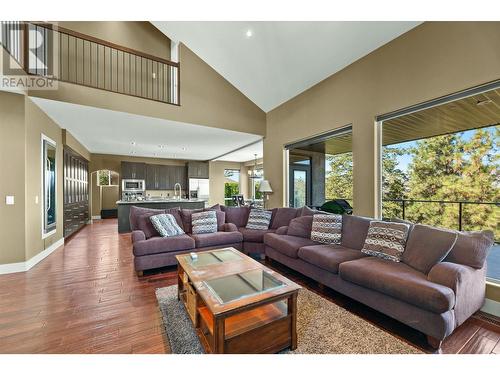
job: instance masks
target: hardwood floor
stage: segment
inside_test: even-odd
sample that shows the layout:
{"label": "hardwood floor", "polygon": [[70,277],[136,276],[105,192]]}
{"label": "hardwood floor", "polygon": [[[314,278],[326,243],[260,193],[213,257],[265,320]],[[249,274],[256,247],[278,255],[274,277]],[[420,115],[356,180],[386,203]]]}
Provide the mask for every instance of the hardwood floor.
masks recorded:
{"label": "hardwood floor", "polygon": [[[130,235],[117,233],[117,221],[110,218],[85,227],[68,242],[28,272],[0,276],[0,353],[168,353],[163,327],[154,292],[156,288],[176,284],[176,272],[174,268],[163,269],[138,278],[134,272]],[[425,350],[429,350],[423,335],[404,325],[308,279],[280,265],[271,264],[279,272],[393,334]],[[477,316],[473,316],[443,343],[443,353],[500,353],[500,327]]]}

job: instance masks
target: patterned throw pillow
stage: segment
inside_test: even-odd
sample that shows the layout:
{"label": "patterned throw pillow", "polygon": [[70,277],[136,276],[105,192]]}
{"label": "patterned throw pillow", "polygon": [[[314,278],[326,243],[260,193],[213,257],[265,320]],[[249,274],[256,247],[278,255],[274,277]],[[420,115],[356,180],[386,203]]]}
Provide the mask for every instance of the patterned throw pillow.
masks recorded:
{"label": "patterned throw pillow", "polygon": [[195,234],[212,233],[216,233],[218,228],[217,227],[217,220],[216,211],[206,211],[192,214],[192,233]]}
{"label": "patterned throw pillow", "polygon": [[247,229],[262,230],[268,230],[271,221],[272,213],[271,211],[266,211],[262,210],[252,209],[250,212],[248,220],[246,227]]}
{"label": "patterned throw pillow", "polygon": [[371,221],[369,227],[366,239],[363,247],[361,251],[365,254],[396,262],[400,262],[405,249],[407,237],[410,229],[410,225],[403,223],[376,221]]}
{"label": "patterned throw pillow", "polygon": [[342,215],[333,214],[329,215],[325,214],[317,214],[313,216],[311,235],[311,240],[322,243],[329,244],[341,244],[342,220]]}
{"label": "patterned throw pillow", "polygon": [[159,234],[163,237],[171,237],[179,235],[184,234],[184,230],[179,226],[177,221],[172,214],[161,214],[155,215],[150,217],[151,222]]}

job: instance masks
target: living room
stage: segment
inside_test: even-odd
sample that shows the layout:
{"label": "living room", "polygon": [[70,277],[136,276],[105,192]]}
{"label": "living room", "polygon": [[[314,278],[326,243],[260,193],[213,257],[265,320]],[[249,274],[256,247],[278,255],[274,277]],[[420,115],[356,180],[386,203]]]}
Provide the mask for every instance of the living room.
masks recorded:
{"label": "living room", "polygon": [[[287,367],[310,358],[357,360],[359,354],[371,354],[369,361],[399,354],[417,367],[442,356],[423,356],[421,361],[412,354],[455,354],[457,372],[468,354],[500,354],[499,148],[500,128],[500,22],[478,12],[445,17],[438,6],[435,16],[395,12],[390,21],[368,5],[363,18],[346,5],[345,18],[323,19],[320,12],[290,5],[290,15],[269,14],[263,20],[256,5],[245,20],[229,10],[222,21],[217,14],[198,17],[183,5],[176,5],[168,17],[108,14],[107,21],[87,15],[43,13],[27,15],[13,5],[1,23],[2,79],[0,94],[0,208],[0,354],[74,354],[74,364],[84,360],[82,354],[173,354],[157,361],[183,366],[182,354],[233,354],[214,357],[245,362],[254,358],[238,354],[300,354]],[[147,362],[144,358],[128,356],[122,365]],[[254,357],[259,365],[271,363],[276,356]]]}

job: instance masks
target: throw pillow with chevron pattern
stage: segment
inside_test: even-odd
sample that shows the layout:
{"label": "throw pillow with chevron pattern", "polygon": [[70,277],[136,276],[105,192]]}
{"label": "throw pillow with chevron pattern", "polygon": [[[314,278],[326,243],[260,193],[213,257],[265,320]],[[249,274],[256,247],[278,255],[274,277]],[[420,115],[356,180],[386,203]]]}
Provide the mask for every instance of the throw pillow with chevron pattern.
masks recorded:
{"label": "throw pillow with chevron pattern", "polygon": [[363,247],[361,251],[365,254],[396,262],[400,262],[403,253],[405,249],[407,237],[409,232],[410,225],[405,223],[401,223],[378,221],[371,221],[369,227],[366,239]]}
{"label": "throw pillow with chevron pattern", "polygon": [[246,227],[248,229],[261,230],[265,230],[269,229],[270,221],[271,223],[272,211],[266,211],[262,210],[252,209],[250,212],[248,220]]}
{"label": "throw pillow with chevron pattern", "polygon": [[317,214],[313,216],[311,235],[311,240],[322,243],[329,244],[341,244],[342,222],[342,215],[333,214],[329,215],[323,214]]}
{"label": "throw pillow with chevron pattern", "polygon": [[205,212],[193,213],[192,216],[192,234],[214,233],[218,232],[217,231],[217,219],[215,211],[203,211]]}
{"label": "throw pillow with chevron pattern", "polygon": [[161,214],[155,215],[150,217],[150,221],[158,233],[163,237],[171,237],[183,234],[185,233],[183,229],[179,226],[175,218],[172,214]]}

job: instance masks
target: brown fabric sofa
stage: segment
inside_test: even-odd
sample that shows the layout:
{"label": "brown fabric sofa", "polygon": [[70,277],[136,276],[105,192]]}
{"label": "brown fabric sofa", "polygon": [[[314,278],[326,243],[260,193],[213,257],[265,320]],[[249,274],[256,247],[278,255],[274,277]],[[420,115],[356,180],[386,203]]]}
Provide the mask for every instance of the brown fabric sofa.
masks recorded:
{"label": "brown fabric sofa", "polygon": [[486,256],[493,242],[493,232],[487,231],[470,234],[444,230],[417,224],[411,228],[402,261],[396,262],[365,255],[361,252],[368,230],[370,218],[345,215],[343,219],[341,245],[318,244],[310,240],[312,217],[303,216],[291,220],[289,225],[264,235],[265,253],[267,257],[285,265],[335,290],[398,320],[426,334],[431,345],[435,348],[461,324],[484,304],[485,292]]}
{"label": "brown fabric sofa", "polygon": [[[180,254],[227,247],[233,247],[246,253],[264,254],[264,245],[263,241],[265,233],[274,233],[278,227],[289,225],[290,220],[303,213],[303,209],[287,208],[274,209],[269,230],[254,230],[245,228],[251,208],[245,207],[229,207],[217,205],[207,209],[217,211],[218,230],[216,233],[200,234],[192,234],[191,217],[192,213],[204,211],[202,209],[190,210],[176,208],[164,210],[158,210],[133,206],[130,210],[130,223],[131,227],[135,270],[140,274],[145,270],[169,266],[177,264],[175,256]],[[150,222],[150,216],[165,212],[173,215],[178,223],[184,230],[186,234],[173,237],[160,237]]]}

